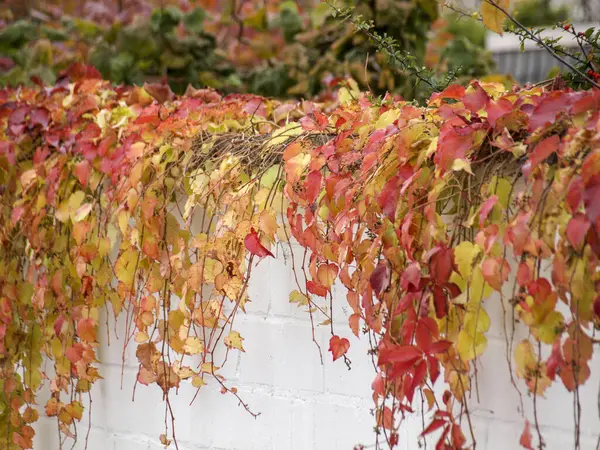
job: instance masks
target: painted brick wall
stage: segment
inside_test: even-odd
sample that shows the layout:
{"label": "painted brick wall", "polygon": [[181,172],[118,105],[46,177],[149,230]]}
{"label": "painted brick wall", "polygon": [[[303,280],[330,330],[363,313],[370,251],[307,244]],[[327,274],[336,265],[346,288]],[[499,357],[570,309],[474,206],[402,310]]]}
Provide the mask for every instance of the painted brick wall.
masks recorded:
{"label": "painted brick wall", "polygon": [[[253,272],[247,315],[238,315],[236,329],[243,335],[246,353],[231,358],[223,372],[252,410],[261,413],[257,419],[250,416],[231,395],[222,395],[213,383],[203,387],[193,406],[189,403],[195,391],[190,384],[183,383],[178,395],[171,398],[176,418],[175,427],[180,450],[311,449],[326,450],[351,449],[357,444],[372,445],[374,441],[371,392],[370,385],[374,375],[365,340],[355,338],[347,328],[345,292],[340,286],[335,287],[334,316],[338,334],[348,337],[351,343],[352,368],[349,372],[342,361],[332,362],[328,349],[329,327],[319,327],[314,335],[323,353],[323,365],[312,337],[309,316],[286,299],[293,286],[291,263],[279,248],[276,260],[263,260]],[[87,449],[92,450],[159,450],[158,436],[164,428],[165,412],[159,387],[138,386],[132,403],[133,387],[137,369],[136,348],[128,348],[122,372],[122,342],[112,335],[110,345],[104,342],[100,352],[102,380],[95,385]],[[479,450],[517,449],[524,421],[520,408],[519,395],[511,382],[506,360],[506,345],[502,323],[503,312],[499,296],[485,300],[485,307],[492,319],[487,351],[478,364],[478,395],[473,391],[470,404]],[[573,396],[558,385],[548,390],[547,399],[538,400],[539,420],[549,450],[573,450]],[[600,424],[597,407],[600,378],[600,358],[592,360],[592,377],[581,390],[582,420],[582,450],[595,450]],[[416,395],[414,416],[407,419],[400,436],[402,450],[417,450],[416,437],[422,428],[421,399]],[[35,450],[58,450],[56,421],[42,417],[37,427]],[[77,449],[84,449],[89,420],[87,415],[79,427]],[[532,419],[532,398],[526,395],[522,382],[517,384],[521,389],[526,418]],[[525,336],[520,330],[516,330],[515,343]],[[444,389],[440,379],[437,388]],[[62,448],[71,448],[70,441]]]}

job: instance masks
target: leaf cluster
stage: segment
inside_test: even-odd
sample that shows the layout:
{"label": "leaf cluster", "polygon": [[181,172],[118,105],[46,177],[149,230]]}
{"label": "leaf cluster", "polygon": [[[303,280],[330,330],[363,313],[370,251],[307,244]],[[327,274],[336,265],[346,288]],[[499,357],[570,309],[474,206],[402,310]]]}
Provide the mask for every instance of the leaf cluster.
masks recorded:
{"label": "leaf cluster", "polygon": [[[97,352],[103,340],[102,311],[125,317],[126,345],[136,345],[139,384],[160,386],[169,418],[170,397],[186,382],[200,391],[205,385],[236,397],[251,414],[256,414],[220,371],[234,351],[244,352],[244,338],[236,329],[237,320],[253,299],[247,288],[257,262],[283,250],[292,254],[295,286],[288,300],[307,312],[314,326],[330,329],[329,352],[349,365],[350,332],[369,341],[377,376],[373,384],[378,438],[392,448],[398,444],[398,429],[414,410],[415,396],[421,392],[429,410],[422,440],[438,429],[437,448],[464,449],[474,441],[469,394],[476,388],[477,360],[485,351],[495,302],[502,306],[510,375],[536,399],[556,383],[575,393],[587,381],[600,317],[598,266],[600,262],[599,92],[544,89],[508,90],[500,83],[473,81],[467,88],[455,84],[431,96],[424,107],[389,99],[375,101],[352,84],[341,86],[336,103],[279,102],[252,95],[220,95],[214,91],[190,89],[178,98],[162,83],[129,88],[110,84],[92,67],[73,65],[57,85],[0,90],[0,354],[0,435],[7,450],[31,448],[38,413],[34,406],[42,384],[47,383],[52,395],[44,406],[46,415],[56,417],[61,434],[74,438],[93,384],[101,378]],[[350,314],[347,331],[332,322],[333,286],[339,281],[345,288]],[[516,343],[512,317],[529,332],[526,339]],[[171,422],[159,439],[178,443]],[[528,421],[520,441],[531,448],[532,436]],[[303,258],[293,258],[294,242],[304,248]],[[535,413],[532,422],[542,441]],[[443,393],[433,386],[445,382]]]}

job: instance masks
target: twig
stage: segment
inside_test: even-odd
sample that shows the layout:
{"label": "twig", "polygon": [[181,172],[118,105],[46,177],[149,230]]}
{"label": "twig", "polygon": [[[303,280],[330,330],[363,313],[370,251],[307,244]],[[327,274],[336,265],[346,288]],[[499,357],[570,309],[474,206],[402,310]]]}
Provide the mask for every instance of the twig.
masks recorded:
{"label": "twig", "polygon": [[501,12],[515,25],[519,28],[524,31],[528,38],[544,48],[550,55],[568,67],[584,79],[597,88],[600,88],[600,84],[597,83],[575,67],[570,63],[556,54],[554,50],[541,39],[529,30],[502,7],[492,0],[485,0]]}

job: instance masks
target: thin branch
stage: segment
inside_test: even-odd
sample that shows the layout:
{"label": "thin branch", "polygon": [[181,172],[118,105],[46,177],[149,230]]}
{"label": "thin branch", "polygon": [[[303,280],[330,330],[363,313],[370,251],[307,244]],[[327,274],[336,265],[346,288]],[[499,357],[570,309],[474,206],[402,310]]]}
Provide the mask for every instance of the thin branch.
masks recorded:
{"label": "thin branch", "polygon": [[522,30],[526,34],[528,38],[544,48],[549,54],[572,70],[595,87],[600,89],[600,84],[596,83],[595,81],[579,70],[570,63],[556,54],[553,48],[547,44],[516,19],[504,8],[492,0],[485,0],[501,12],[516,26]]}

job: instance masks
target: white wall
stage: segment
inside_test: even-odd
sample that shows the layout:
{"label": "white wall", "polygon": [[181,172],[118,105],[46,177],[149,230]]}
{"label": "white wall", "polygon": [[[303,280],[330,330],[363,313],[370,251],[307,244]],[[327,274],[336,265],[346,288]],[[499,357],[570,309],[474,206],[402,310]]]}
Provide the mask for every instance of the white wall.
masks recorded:
{"label": "white wall", "polygon": [[[374,372],[366,352],[366,341],[356,339],[347,326],[344,288],[336,287],[335,306],[336,332],[351,341],[352,370],[348,371],[342,360],[332,363],[328,349],[329,327],[319,327],[316,336],[323,352],[324,365],[320,365],[318,350],[312,341],[309,315],[288,303],[288,294],[293,289],[290,263],[285,262],[280,248],[277,260],[264,259],[254,271],[249,295],[254,302],[247,306],[248,315],[238,315],[236,329],[243,335],[246,353],[230,360],[223,374],[237,387],[241,396],[260,417],[254,419],[240,406],[232,395],[222,395],[214,384],[203,387],[193,406],[188,406],[195,389],[183,382],[179,395],[171,397],[176,417],[176,431],[180,450],[305,449],[351,449],[358,443],[369,445],[374,443],[371,391],[370,387]],[[93,393],[92,422],[87,449],[92,450],[159,450],[158,435],[164,431],[164,408],[159,387],[137,386],[135,402],[131,401],[137,366],[134,348],[128,349],[121,390],[121,364],[122,344],[112,336],[110,346],[103,345],[100,355],[102,380],[96,383]],[[493,322],[489,334],[489,347],[479,362],[479,404],[474,393],[470,402],[479,450],[516,450],[524,422],[519,407],[518,395],[511,385],[505,356],[506,348],[501,325],[502,310],[498,297],[485,300],[485,306]],[[549,450],[573,450],[573,396],[557,383],[538,404],[541,427]],[[581,390],[582,418],[582,450],[594,450],[600,425],[597,409],[600,361],[597,355],[592,362],[592,377]],[[37,426],[35,450],[58,450],[56,420],[42,417]],[[401,450],[417,449],[416,436],[423,428],[418,414],[408,420],[401,433]],[[87,410],[78,430],[79,439],[76,449],[83,449],[88,428]],[[523,393],[526,417],[532,419],[532,398]],[[420,400],[416,394],[415,406],[418,411]],[[71,448],[70,440],[63,448]],[[440,378],[438,388],[443,389]]]}

